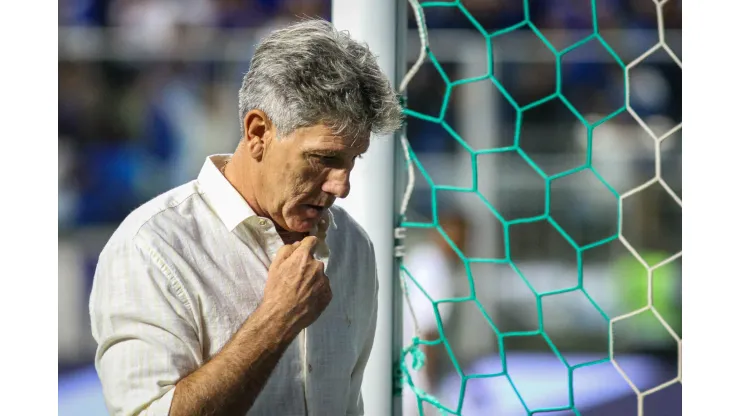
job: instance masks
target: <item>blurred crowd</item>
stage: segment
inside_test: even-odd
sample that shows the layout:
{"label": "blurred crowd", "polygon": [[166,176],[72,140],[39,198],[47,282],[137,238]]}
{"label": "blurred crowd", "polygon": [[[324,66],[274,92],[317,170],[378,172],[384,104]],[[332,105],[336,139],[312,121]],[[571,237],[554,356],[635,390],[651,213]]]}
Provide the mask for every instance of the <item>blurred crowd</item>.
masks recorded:
{"label": "blurred crowd", "polygon": [[[239,63],[194,57],[190,60],[151,59],[136,61],[108,56],[84,59],[60,53],[59,70],[60,230],[81,226],[116,223],[137,204],[165,189],[193,178],[204,152],[229,150],[237,142],[236,95],[241,75],[247,70],[251,45],[242,45],[244,58]],[[263,31],[303,16],[331,18],[330,0],[60,0],[59,30],[107,28],[115,30],[118,41],[155,54],[175,48],[189,28],[256,31],[252,41]],[[564,58],[561,77],[564,90],[575,107],[590,112],[607,114],[624,102],[623,83],[614,65],[583,60],[568,64]],[[646,86],[637,89],[650,99],[632,99],[637,113],[662,115],[680,121],[680,69],[662,63],[644,75]],[[528,103],[554,91],[555,76],[542,76],[555,73],[553,64],[506,63],[496,75],[514,97]],[[598,1],[600,29],[652,29],[654,34],[642,40],[647,50],[657,39],[654,3],[636,0]],[[591,23],[590,1],[565,0],[528,2],[531,20],[542,29],[587,29]],[[494,31],[523,20],[522,1],[486,0],[465,0],[465,6],[487,31]],[[454,144],[437,126],[409,120],[409,133],[417,152],[450,152]],[[425,112],[425,106],[438,105],[445,84],[430,76],[427,65],[409,89],[409,101],[413,109]],[[426,8],[426,21],[430,29],[473,29],[467,17],[452,8]],[[557,124],[560,120],[572,119],[563,105],[552,110],[531,112],[526,125]],[[669,1],[664,8],[665,29],[680,29],[680,1]],[[573,141],[550,139],[536,143],[536,152],[566,152],[571,149],[556,145]],[[502,126],[514,118],[509,107],[502,107],[500,117]],[[456,65],[445,65],[451,79],[455,79]],[[417,27],[409,12],[409,29]],[[452,111],[448,121],[454,126]]]}
{"label": "blurred crowd", "polygon": [[[170,26],[191,25],[226,28],[259,27],[274,19],[290,19],[302,15],[330,18],[331,0],[59,0],[59,26],[127,27],[146,28],[162,32],[167,31]],[[577,29],[588,29],[591,23],[590,0],[565,0],[558,2],[543,0],[528,0],[531,19],[541,28],[558,27]],[[607,0],[597,2],[600,22],[604,28],[655,28],[655,5],[639,0]],[[487,28],[506,27],[522,20],[523,0],[463,0],[462,3],[481,25]],[[426,20],[428,28],[469,28],[469,21],[464,15],[453,12],[453,8],[434,7],[426,9]],[[676,29],[681,27],[681,1],[669,1],[664,10],[665,28]],[[158,41],[153,32],[147,41]],[[413,16],[409,13],[409,24],[414,25]]]}

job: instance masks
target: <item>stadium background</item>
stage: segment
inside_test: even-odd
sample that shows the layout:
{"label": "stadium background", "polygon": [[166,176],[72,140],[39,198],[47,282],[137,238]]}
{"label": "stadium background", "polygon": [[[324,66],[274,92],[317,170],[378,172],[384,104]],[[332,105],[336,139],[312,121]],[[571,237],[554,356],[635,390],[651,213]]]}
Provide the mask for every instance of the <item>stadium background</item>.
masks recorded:
{"label": "stadium background", "polygon": [[[106,414],[91,365],[95,347],[89,329],[87,302],[97,254],[116,225],[135,207],[160,192],[194,178],[206,154],[228,152],[238,143],[236,94],[253,46],[264,33],[304,15],[330,18],[330,1],[83,0],[59,2],[59,414],[91,415]],[[655,154],[652,139],[625,113],[599,127],[594,134],[594,163],[620,194],[654,176]],[[605,51],[586,46],[563,61],[562,89],[577,108],[594,119],[607,115],[625,102],[621,70]],[[643,256],[660,259],[681,250],[681,209],[661,187],[651,187],[629,199],[624,206],[625,236]],[[546,105],[526,114],[521,144],[545,172],[560,172],[576,166],[584,151],[585,131],[564,105]],[[524,30],[501,37],[495,47],[497,77],[514,97],[528,103],[554,92],[554,59],[532,33]],[[576,241],[595,241],[614,232],[616,211],[613,197],[599,184],[582,175],[558,182],[553,190],[552,213]],[[656,320],[632,321],[616,330],[616,349],[632,379],[640,388],[648,389],[676,376],[676,344]],[[631,105],[659,135],[681,121],[681,70],[666,54],[656,53],[631,71]],[[471,145],[490,148],[512,136],[514,113],[495,89],[475,84],[455,90],[446,121]],[[609,315],[643,306],[645,292],[628,277],[645,273],[618,241],[595,250],[584,259],[586,287]],[[512,253],[524,275],[540,290],[568,285],[575,277],[575,253],[555,231],[535,225],[523,227],[512,237]],[[484,42],[463,15],[450,9],[433,9],[426,14],[433,51],[452,80],[478,75],[486,69]],[[646,0],[598,0],[601,33],[626,63],[638,57],[659,40],[654,3]],[[604,322],[586,303],[555,295],[544,307],[548,317],[545,329],[567,356],[606,353]],[[544,183],[522,160],[494,156],[478,167],[490,180],[481,183],[507,214],[524,217],[541,211]],[[412,147],[434,180],[452,185],[469,181],[471,166],[458,144],[441,128],[411,118],[407,129]],[[537,318],[533,295],[513,274],[493,268],[485,273],[496,277],[481,283],[478,293],[488,312],[507,330],[531,329]],[[530,1],[534,21],[555,44],[571,44],[590,28],[590,1]],[[491,331],[483,331],[470,310],[449,310],[450,337],[465,368],[484,367],[498,347]],[[500,231],[486,210],[455,199],[439,202],[447,217],[455,218],[466,247],[491,253],[500,250]],[[544,344],[507,345],[522,380],[534,372],[552,372],[546,384],[532,384],[532,401],[562,394],[563,376]],[[636,400],[624,380],[606,364],[593,374],[605,387],[595,392],[584,388],[582,407],[598,414],[634,414]],[[446,281],[450,292],[460,280],[460,264],[443,256],[445,246],[417,232],[409,237],[408,253],[421,264],[440,260],[448,274],[430,275],[429,282]],[[487,30],[505,27],[522,20],[522,2],[505,0],[462,1]],[[428,63],[408,87],[409,108],[434,114],[441,105],[444,82]],[[656,275],[660,312],[680,336],[680,259]],[[660,145],[662,175],[668,185],[681,196],[681,130]],[[680,383],[646,398],[646,415],[680,415]],[[664,7],[666,42],[681,57],[681,1],[670,0]],[[477,408],[512,415],[511,393],[503,388],[479,395]],[[432,376],[440,397],[458,394],[448,360],[441,353]],[[409,219],[429,218],[431,208],[422,182],[418,182]],[[409,12],[409,63],[417,51],[416,24]]]}

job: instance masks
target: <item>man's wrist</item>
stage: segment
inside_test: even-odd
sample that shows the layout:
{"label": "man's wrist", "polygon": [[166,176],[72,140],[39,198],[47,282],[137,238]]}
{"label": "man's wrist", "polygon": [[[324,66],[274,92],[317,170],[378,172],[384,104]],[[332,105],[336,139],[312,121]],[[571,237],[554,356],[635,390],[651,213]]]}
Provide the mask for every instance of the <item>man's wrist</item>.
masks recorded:
{"label": "man's wrist", "polygon": [[290,344],[300,331],[292,321],[289,316],[277,302],[263,301],[254,312],[251,318],[255,320],[254,324],[258,326],[275,340],[278,345],[285,344]]}

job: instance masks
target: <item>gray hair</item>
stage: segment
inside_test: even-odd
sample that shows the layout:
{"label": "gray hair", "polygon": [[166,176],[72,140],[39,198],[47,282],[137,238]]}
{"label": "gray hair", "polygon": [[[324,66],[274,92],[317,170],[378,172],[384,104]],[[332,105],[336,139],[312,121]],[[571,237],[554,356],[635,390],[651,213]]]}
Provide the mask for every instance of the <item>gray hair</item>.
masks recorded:
{"label": "gray hair", "polygon": [[248,111],[255,109],[263,111],[277,128],[278,136],[290,134],[298,128],[324,123],[337,134],[353,138],[372,132],[378,134],[389,134],[401,127],[402,111],[398,99],[388,79],[379,68],[376,58],[365,44],[352,40],[347,32],[338,32],[331,23],[323,20],[306,20],[272,32],[260,42],[252,58],[249,71],[244,77],[239,94],[239,110],[241,133],[244,138],[244,118]]}

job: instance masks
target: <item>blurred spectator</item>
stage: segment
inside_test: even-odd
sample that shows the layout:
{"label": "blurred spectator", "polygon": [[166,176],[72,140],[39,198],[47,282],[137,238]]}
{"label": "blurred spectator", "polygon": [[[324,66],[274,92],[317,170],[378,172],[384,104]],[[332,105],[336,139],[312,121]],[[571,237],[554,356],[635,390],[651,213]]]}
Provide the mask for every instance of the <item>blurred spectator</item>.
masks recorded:
{"label": "blurred spectator", "polygon": [[251,0],[216,0],[218,26],[222,28],[240,28],[245,27],[258,26],[263,23],[274,15],[274,2],[259,1]]}
{"label": "blurred spectator", "polygon": [[[410,303],[404,303],[404,346],[411,345],[413,337],[417,336],[423,340],[432,341],[440,338],[438,324],[432,303],[419,288],[423,289],[432,300],[437,301],[453,298],[466,289],[457,286],[466,286],[465,271],[459,269],[461,264],[459,256],[452,247],[437,230],[429,230],[429,236],[422,243],[415,245],[405,257],[404,264],[413,280],[404,275]],[[416,386],[429,394],[438,396],[438,384],[444,374],[443,359],[446,352],[443,345],[431,347],[423,346],[422,351],[426,357],[424,365],[416,375],[414,381]],[[460,213],[452,211],[439,214],[439,224],[456,247],[464,252],[467,238],[467,221]],[[404,388],[404,414],[413,415],[418,413],[415,396],[410,389]],[[437,308],[441,319],[439,323],[445,328],[454,306],[448,303]]]}
{"label": "blurred spectator", "polygon": [[112,0],[59,0],[59,22],[60,26],[73,26],[98,27],[107,25],[107,10]]}
{"label": "blurred spectator", "polygon": [[59,175],[58,182],[59,189],[58,196],[58,203],[59,229],[67,229],[73,225],[76,217],[76,213],[79,195],[74,179],[75,159],[75,153],[72,147],[72,143],[68,137],[60,136],[58,141],[59,153],[58,162],[59,166],[58,171]]}
{"label": "blurred spectator", "polygon": [[178,34],[178,28],[182,26],[213,26],[216,21],[216,13],[213,2],[209,0],[112,0],[109,17],[110,25],[120,29],[121,40],[127,45],[139,48],[145,48],[146,52],[154,54],[163,52],[171,48],[176,42]]}

